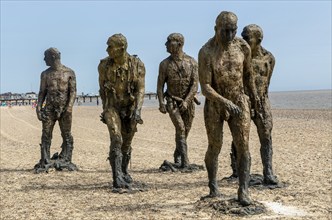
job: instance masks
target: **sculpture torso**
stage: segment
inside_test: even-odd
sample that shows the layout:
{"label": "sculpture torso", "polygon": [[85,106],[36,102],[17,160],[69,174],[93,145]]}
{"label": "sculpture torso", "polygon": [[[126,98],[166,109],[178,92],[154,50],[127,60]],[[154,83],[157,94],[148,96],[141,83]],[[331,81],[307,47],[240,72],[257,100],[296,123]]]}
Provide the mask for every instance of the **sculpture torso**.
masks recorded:
{"label": "sculpture torso", "polygon": [[49,109],[58,108],[62,109],[65,108],[68,103],[70,97],[69,85],[69,81],[71,80],[75,80],[74,77],[74,73],[71,69],[64,66],[62,66],[59,70],[55,70],[50,68],[43,72],[43,79],[41,80],[45,80],[47,92],[46,101],[46,107]]}
{"label": "sculpture torso", "polygon": [[211,50],[212,73],[212,81],[211,85],[218,93],[227,99],[231,100],[231,101],[235,102],[240,94],[244,94],[243,83],[243,70],[244,56],[243,52],[241,48],[236,41],[233,41],[229,47],[225,50],[221,52],[216,50]]}
{"label": "sculpture torso", "polygon": [[161,71],[165,73],[166,76],[167,92],[171,95],[179,97],[183,99],[186,98],[186,97],[190,90],[191,85],[193,84],[193,80],[194,78],[193,74],[195,74],[195,64],[197,63],[194,59],[187,55],[183,55],[185,56],[180,60],[174,60],[173,58],[169,57],[163,61],[162,60],[161,67]]}
{"label": "sculpture torso", "polygon": [[258,96],[261,98],[267,95],[268,91],[268,87],[270,82],[270,78],[272,74],[274,62],[274,58],[270,52],[265,51],[261,56],[257,56],[252,58],[252,64],[257,92]]}
{"label": "sculpture torso", "polygon": [[111,107],[121,108],[125,107],[132,106],[136,100],[135,99],[134,95],[137,90],[136,86],[139,76],[139,70],[143,65],[141,61],[137,58],[129,55],[127,62],[121,65],[116,64],[109,57],[102,60],[99,66],[99,72],[101,88],[101,93],[105,95],[105,100],[103,100],[108,107],[113,106]]}

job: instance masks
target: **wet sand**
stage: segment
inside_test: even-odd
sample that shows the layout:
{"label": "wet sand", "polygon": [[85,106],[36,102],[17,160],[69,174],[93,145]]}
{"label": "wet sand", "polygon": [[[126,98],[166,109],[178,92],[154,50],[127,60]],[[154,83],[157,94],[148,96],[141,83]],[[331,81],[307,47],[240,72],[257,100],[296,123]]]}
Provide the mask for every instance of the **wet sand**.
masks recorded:
{"label": "wet sand", "polygon": [[[174,129],[168,116],[160,113],[156,107],[145,107],[142,112],[144,124],[139,126],[132,145],[133,149],[130,171],[135,181],[146,184],[148,191],[129,194],[112,194],[110,165],[107,160],[109,148],[109,139],[106,126],[99,121],[100,107],[84,106],[74,107],[73,120],[73,128],[74,144],[73,161],[79,168],[80,172],[56,171],[52,170],[48,173],[34,174],[32,168],[40,158],[41,123],[37,120],[35,112],[31,107],[14,107],[1,107],[0,188],[0,219],[242,219],[242,217],[222,214],[211,207],[199,208],[200,197],[208,194],[206,171],[190,173],[164,173],[157,171],[164,159],[171,160],[174,149]],[[287,187],[273,190],[250,188],[251,197],[255,201],[263,202],[270,209],[267,213],[246,217],[246,219],[331,219],[332,213],[331,201],[332,127],[332,110],[279,110],[273,110],[274,122],[273,136],[274,158],[274,168],[279,180],[287,184]],[[196,109],[196,116],[188,141],[190,162],[203,166],[205,153],[207,146],[207,140],[203,117],[203,108]],[[227,124],[224,130],[224,143],[219,158],[219,180],[231,174],[229,152],[230,154],[231,137]],[[259,144],[255,126],[252,122],[250,138],[250,148],[252,159],[251,173],[262,173],[259,150]],[[220,191],[227,196],[236,196],[237,184],[220,181]],[[60,151],[61,137],[58,125],[56,123],[51,150],[51,154]]]}

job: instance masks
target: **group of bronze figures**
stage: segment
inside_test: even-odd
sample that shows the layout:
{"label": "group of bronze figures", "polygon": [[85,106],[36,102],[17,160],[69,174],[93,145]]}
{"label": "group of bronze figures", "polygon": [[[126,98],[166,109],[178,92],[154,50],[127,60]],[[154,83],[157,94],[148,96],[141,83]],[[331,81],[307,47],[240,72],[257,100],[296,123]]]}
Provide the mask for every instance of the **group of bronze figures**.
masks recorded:
{"label": "group of bronze figures", "polygon": [[[197,61],[183,52],[184,38],[181,34],[177,33],[170,34],[165,45],[170,56],[160,63],[157,87],[157,93],[159,100],[159,111],[164,114],[168,113],[176,131],[175,138],[174,164],[177,164],[179,169],[186,169],[190,168],[187,139],[194,118],[195,104],[200,104],[195,96],[200,82],[202,92],[205,97],[204,117],[208,140],[208,146],[205,158],[205,163],[208,174],[210,192],[209,197],[216,197],[220,195],[217,183],[218,157],[222,146],[224,121],[228,123],[233,138],[231,158],[232,176],[239,178],[238,199],[241,205],[245,206],[252,203],[248,191],[250,176],[249,132],[251,120],[255,122],[261,146],[260,150],[263,167],[264,184],[276,185],[278,182],[272,168],[272,118],[268,95],[268,89],[275,62],[273,55],[261,46],[263,35],[262,29],[256,25],[249,25],[244,28],[241,35],[243,39],[236,37],[237,25],[237,17],[234,13],[223,11],[217,17],[215,27],[215,35],[200,49]],[[138,57],[127,54],[127,39],[121,34],[114,34],[107,41],[107,49],[108,57],[101,60],[98,67],[100,91],[102,103],[101,121],[107,125],[110,137],[110,150],[108,158],[112,169],[114,188],[129,188],[133,181],[128,171],[128,165],[131,158],[131,145],[138,124],[142,124],[141,111],[144,97],[145,81],[145,68],[143,63]],[[45,51],[45,63],[50,67],[41,74],[40,92],[38,96],[37,115],[43,126],[41,142],[41,158],[35,169],[36,173],[46,171],[51,167],[61,170],[65,168],[72,171],[77,169],[76,165],[72,163],[73,139],[71,134],[72,114],[73,105],[76,95],[76,80],[74,71],[60,63],[60,52],[53,47]],[[50,150],[53,128],[58,120],[63,140],[61,153],[50,156]],[[42,107],[45,100],[47,105]]]}

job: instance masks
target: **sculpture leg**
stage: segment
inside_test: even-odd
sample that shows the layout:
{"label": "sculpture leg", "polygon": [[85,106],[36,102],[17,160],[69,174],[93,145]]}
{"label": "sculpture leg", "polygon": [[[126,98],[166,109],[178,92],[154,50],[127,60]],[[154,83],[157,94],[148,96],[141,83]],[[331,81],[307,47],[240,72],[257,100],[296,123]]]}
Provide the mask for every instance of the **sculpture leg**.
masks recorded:
{"label": "sculpture leg", "polygon": [[182,136],[178,137],[178,141],[176,142],[180,143],[177,145],[179,145],[179,149],[181,157],[181,168],[185,168],[189,166],[189,162],[187,150],[187,145],[186,138],[183,134]]}
{"label": "sculpture leg", "polygon": [[209,183],[208,184],[210,190],[209,197],[216,197],[220,195],[218,188],[217,180],[218,164],[218,156],[220,152],[222,146],[223,136],[223,125],[224,121],[220,119],[220,115],[217,113],[216,109],[212,108],[213,106],[209,105],[210,104],[207,100],[204,109],[204,117],[208,140],[208,147],[207,151],[205,155],[205,163],[208,174]]}
{"label": "sculpture leg", "polygon": [[237,162],[239,170],[238,168],[239,174],[238,172],[239,179],[238,198],[241,205],[246,206],[251,204],[251,201],[248,188],[249,187],[250,175],[250,168],[251,164],[249,152],[242,152],[238,155],[239,157]]}
{"label": "sculpture leg", "polygon": [[278,180],[276,178],[273,173],[272,162],[273,149],[272,148],[272,141],[270,136],[270,139],[265,139],[262,141],[261,139],[261,146],[260,150],[263,167],[264,183],[267,184],[275,185],[278,184]]}
{"label": "sculpture leg", "polygon": [[56,121],[54,120],[48,119],[42,122],[42,124],[43,130],[42,128],[41,149],[41,158],[44,158],[45,161],[42,162],[47,164],[50,163],[50,148],[52,139],[52,135],[54,127]]}
{"label": "sculpture leg", "polygon": [[232,176],[231,174],[230,178],[236,178],[238,177],[237,162],[237,154],[236,147],[234,143],[234,141],[232,141],[231,147],[231,151],[230,156],[231,160]]}
{"label": "sculpture leg", "polygon": [[122,132],[121,130],[123,141],[122,147],[121,149],[123,157],[122,158],[122,165],[123,179],[128,183],[132,183],[133,180],[128,171],[128,167],[131,157],[131,153],[132,149],[131,145],[136,129],[137,123],[129,118],[126,118],[122,120]]}
{"label": "sculpture leg", "polygon": [[250,123],[251,121],[249,107],[249,101],[244,99],[244,96],[237,104],[241,109],[242,111],[240,115],[236,117],[232,117],[228,122],[232,135],[234,143],[236,147],[237,157],[237,164],[239,181],[238,196],[239,201],[241,205],[246,206],[251,204],[251,201],[248,188],[250,179],[250,164],[249,141]]}
{"label": "sculpture leg", "polygon": [[129,188],[129,187],[128,183],[124,180],[123,176],[122,167],[122,160],[121,145],[122,145],[119,137],[113,137],[112,140],[111,146],[110,148],[109,159],[112,170],[113,182],[113,187],[116,188]]}
{"label": "sculpture leg", "polygon": [[180,155],[181,159],[181,168],[184,168],[189,166],[189,161],[187,151],[186,135],[185,130],[185,125],[180,113],[178,106],[171,110],[173,111],[169,111],[169,115],[174,126],[176,131],[175,137],[176,143],[176,148],[174,153],[174,157],[175,163],[179,162],[178,159],[178,155]]}
{"label": "sculpture leg", "polygon": [[273,172],[272,161],[273,154],[272,141],[272,136],[271,136],[273,124],[272,120],[272,116],[268,99],[264,99],[264,101],[263,110],[258,114],[255,115],[257,116],[253,119],[257,129],[261,146],[260,148],[261,158],[263,166],[264,183],[267,184],[274,185],[278,184],[278,179],[274,176]]}
{"label": "sculpture leg", "polygon": [[176,145],[173,155],[174,159],[174,163],[177,164],[181,164],[181,155],[179,151],[180,146],[178,144],[176,139],[175,143],[176,141]]}
{"label": "sculpture leg", "polygon": [[128,183],[124,180],[123,176],[122,167],[122,154],[121,150],[123,142],[123,141],[121,133],[121,120],[119,116],[119,113],[114,109],[112,108],[107,110],[104,115],[105,120],[109,131],[111,143],[110,147],[109,158],[110,164],[112,169],[113,183],[113,187],[116,188],[129,188],[129,187]]}
{"label": "sculpture leg", "polygon": [[72,163],[72,156],[74,145],[73,137],[71,134],[72,117],[72,113],[65,112],[61,117],[59,120],[59,124],[61,132],[62,137],[63,139],[62,150],[60,154],[61,161],[66,164],[64,164],[67,169],[71,171],[77,170],[76,164]]}
{"label": "sculpture leg", "polygon": [[123,153],[122,164],[122,168],[123,176],[124,180],[128,183],[132,183],[133,180],[128,171],[128,167],[131,157],[131,153]]}
{"label": "sculpture leg", "polygon": [[187,138],[191,129],[192,124],[195,114],[195,105],[193,101],[191,101],[188,105],[187,110],[181,113],[181,116],[183,123],[185,131],[184,130],[185,136],[180,138],[182,138],[182,142],[181,140],[183,147],[182,145],[183,153],[183,159],[184,163],[182,163],[182,167],[186,166],[187,163],[189,165],[188,153],[188,149]]}

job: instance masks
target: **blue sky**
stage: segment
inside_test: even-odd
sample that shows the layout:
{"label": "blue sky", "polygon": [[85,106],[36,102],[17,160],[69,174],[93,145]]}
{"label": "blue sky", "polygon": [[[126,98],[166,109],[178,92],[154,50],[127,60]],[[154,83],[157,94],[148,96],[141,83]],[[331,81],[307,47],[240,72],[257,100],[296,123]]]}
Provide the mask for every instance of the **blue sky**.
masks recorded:
{"label": "blue sky", "polygon": [[168,35],[174,32],[182,33],[185,38],[184,52],[197,59],[198,50],[214,35],[215,18],[222,11],[232,11],[238,15],[238,37],[245,25],[254,24],[261,26],[264,32],[263,46],[274,54],[276,58],[276,66],[271,80],[270,91],[279,91],[331,89],[331,1],[7,1],[1,0],[1,93],[10,91],[21,93],[39,90],[40,73],[47,68],[43,60],[43,52],[50,47],[55,47],[59,49],[62,55],[62,63],[75,71],[77,78],[77,88],[79,93],[97,93],[99,89],[97,67],[101,58],[107,57],[106,48],[106,42],[108,37],[115,33],[121,33],[127,36],[129,53],[138,55],[145,64],[146,70],[146,91],[155,91],[159,64],[168,54],[164,44]]}

